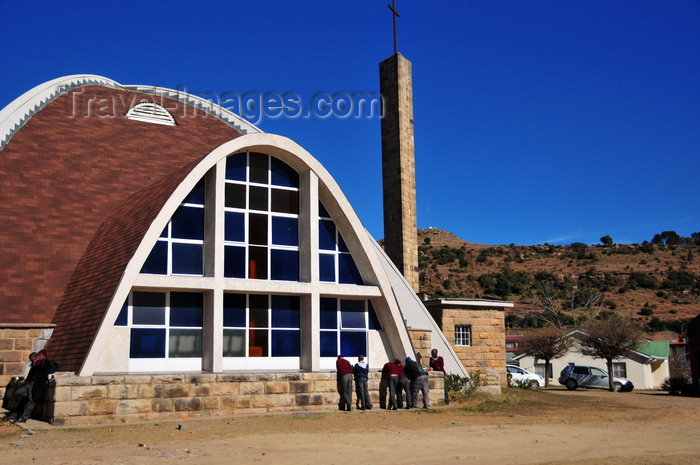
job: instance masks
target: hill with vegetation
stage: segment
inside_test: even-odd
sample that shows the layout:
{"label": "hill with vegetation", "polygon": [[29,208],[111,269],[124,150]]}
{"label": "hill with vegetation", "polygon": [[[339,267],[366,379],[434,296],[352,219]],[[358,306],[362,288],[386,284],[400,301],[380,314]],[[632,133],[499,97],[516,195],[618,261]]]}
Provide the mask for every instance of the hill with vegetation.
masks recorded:
{"label": "hill with vegetation", "polygon": [[671,330],[679,333],[684,332],[684,324],[700,313],[700,259],[696,258],[700,250],[700,233],[694,233],[691,238],[680,237],[674,232],[664,232],[641,244],[614,244],[609,236],[602,237],[600,246],[575,243],[568,245],[484,245],[470,243],[446,231],[432,228],[418,231],[420,283],[421,292],[435,298],[480,298],[514,301],[514,308],[507,311],[506,320],[508,326],[514,328],[536,327],[551,324],[562,327],[572,326],[591,318],[600,318],[614,313],[635,319],[649,331]]}

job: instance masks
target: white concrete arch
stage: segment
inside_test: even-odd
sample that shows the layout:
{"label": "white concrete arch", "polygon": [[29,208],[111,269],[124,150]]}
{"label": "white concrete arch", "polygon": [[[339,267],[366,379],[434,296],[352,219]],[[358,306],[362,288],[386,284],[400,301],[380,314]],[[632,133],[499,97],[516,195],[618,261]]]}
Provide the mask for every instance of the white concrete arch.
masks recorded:
{"label": "white concrete arch", "polygon": [[[200,290],[215,295],[223,290],[275,293],[293,293],[307,296],[312,302],[322,295],[342,296],[371,299],[383,328],[383,337],[387,357],[402,358],[412,354],[412,347],[399,305],[392,289],[392,285],[373,242],[338,185],[321,163],[298,144],[283,136],[263,133],[256,133],[242,136],[225,143],[210,152],[185,178],[162,207],[124,271],[79,374],[86,377],[104,369],[115,351],[126,349],[114,323],[128,294],[134,286],[156,289],[179,288]],[[194,277],[141,275],[140,271],[154,244],[176,210],[197,183],[206,176],[212,180],[223,179],[226,156],[243,151],[259,152],[275,157],[288,164],[299,173],[302,187],[312,194],[305,200],[299,200],[309,209],[306,213],[314,221],[307,221],[311,240],[306,244],[308,256],[314,257],[318,246],[318,200],[321,200],[341,232],[365,281],[365,286],[324,283],[318,282],[318,273],[314,274],[315,263],[307,264],[310,270],[299,282],[275,281],[224,278],[217,268],[222,269],[222,265],[214,265],[208,273],[205,263],[205,276]],[[302,370],[320,371],[317,346],[302,361]],[[222,372],[220,356],[207,357],[205,349],[203,371]],[[207,350],[213,354],[220,353],[220,343],[214,338]],[[318,329],[317,315],[306,322],[307,329]],[[208,315],[209,323],[215,327],[217,315]],[[110,371],[123,371],[125,367],[113,366]],[[215,222],[223,222],[223,218],[216,218]]]}

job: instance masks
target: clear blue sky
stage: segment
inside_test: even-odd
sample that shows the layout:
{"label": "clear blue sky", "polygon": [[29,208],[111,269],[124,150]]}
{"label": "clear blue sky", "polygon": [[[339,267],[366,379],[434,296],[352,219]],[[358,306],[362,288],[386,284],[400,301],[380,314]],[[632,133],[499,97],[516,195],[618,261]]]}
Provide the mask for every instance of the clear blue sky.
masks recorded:
{"label": "clear blue sky", "polygon": [[[399,51],[413,63],[418,226],[443,228],[471,242],[490,244],[595,243],[607,233],[618,243],[639,243],[666,229],[687,236],[700,229],[700,0],[500,0],[434,1],[397,0]],[[157,85],[209,93],[296,93],[306,106],[316,93],[378,92],[378,63],[393,54],[390,0],[234,1],[77,1],[69,2],[0,0],[0,108],[39,83],[70,74],[98,74],[125,84]],[[376,239],[383,238],[380,123],[379,118],[289,118],[262,118],[260,129],[294,139],[322,162],[336,179],[370,232]]]}

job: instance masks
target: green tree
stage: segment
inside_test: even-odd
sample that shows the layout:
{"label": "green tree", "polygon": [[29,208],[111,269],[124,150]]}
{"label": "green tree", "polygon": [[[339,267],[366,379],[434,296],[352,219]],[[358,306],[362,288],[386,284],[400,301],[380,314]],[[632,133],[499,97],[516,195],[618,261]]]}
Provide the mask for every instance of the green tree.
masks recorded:
{"label": "green tree", "polygon": [[601,243],[607,246],[612,245],[613,243],[613,239],[608,235],[607,235],[600,238]]}
{"label": "green tree", "polygon": [[655,244],[675,245],[680,244],[682,241],[680,236],[674,231],[663,231],[663,232],[654,236],[651,242]]}

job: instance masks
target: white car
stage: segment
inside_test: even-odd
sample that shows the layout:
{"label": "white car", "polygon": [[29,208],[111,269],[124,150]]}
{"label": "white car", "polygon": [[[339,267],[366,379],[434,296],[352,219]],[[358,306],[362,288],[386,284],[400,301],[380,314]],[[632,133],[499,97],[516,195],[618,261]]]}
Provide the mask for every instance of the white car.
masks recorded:
{"label": "white car", "polygon": [[543,377],[539,375],[529,372],[517,366],[511,365],[506,365],[508,378],[509,378],[509,383],[528,383],[530,387],[534,388],[541,387],[545,387],[545,381]]}

